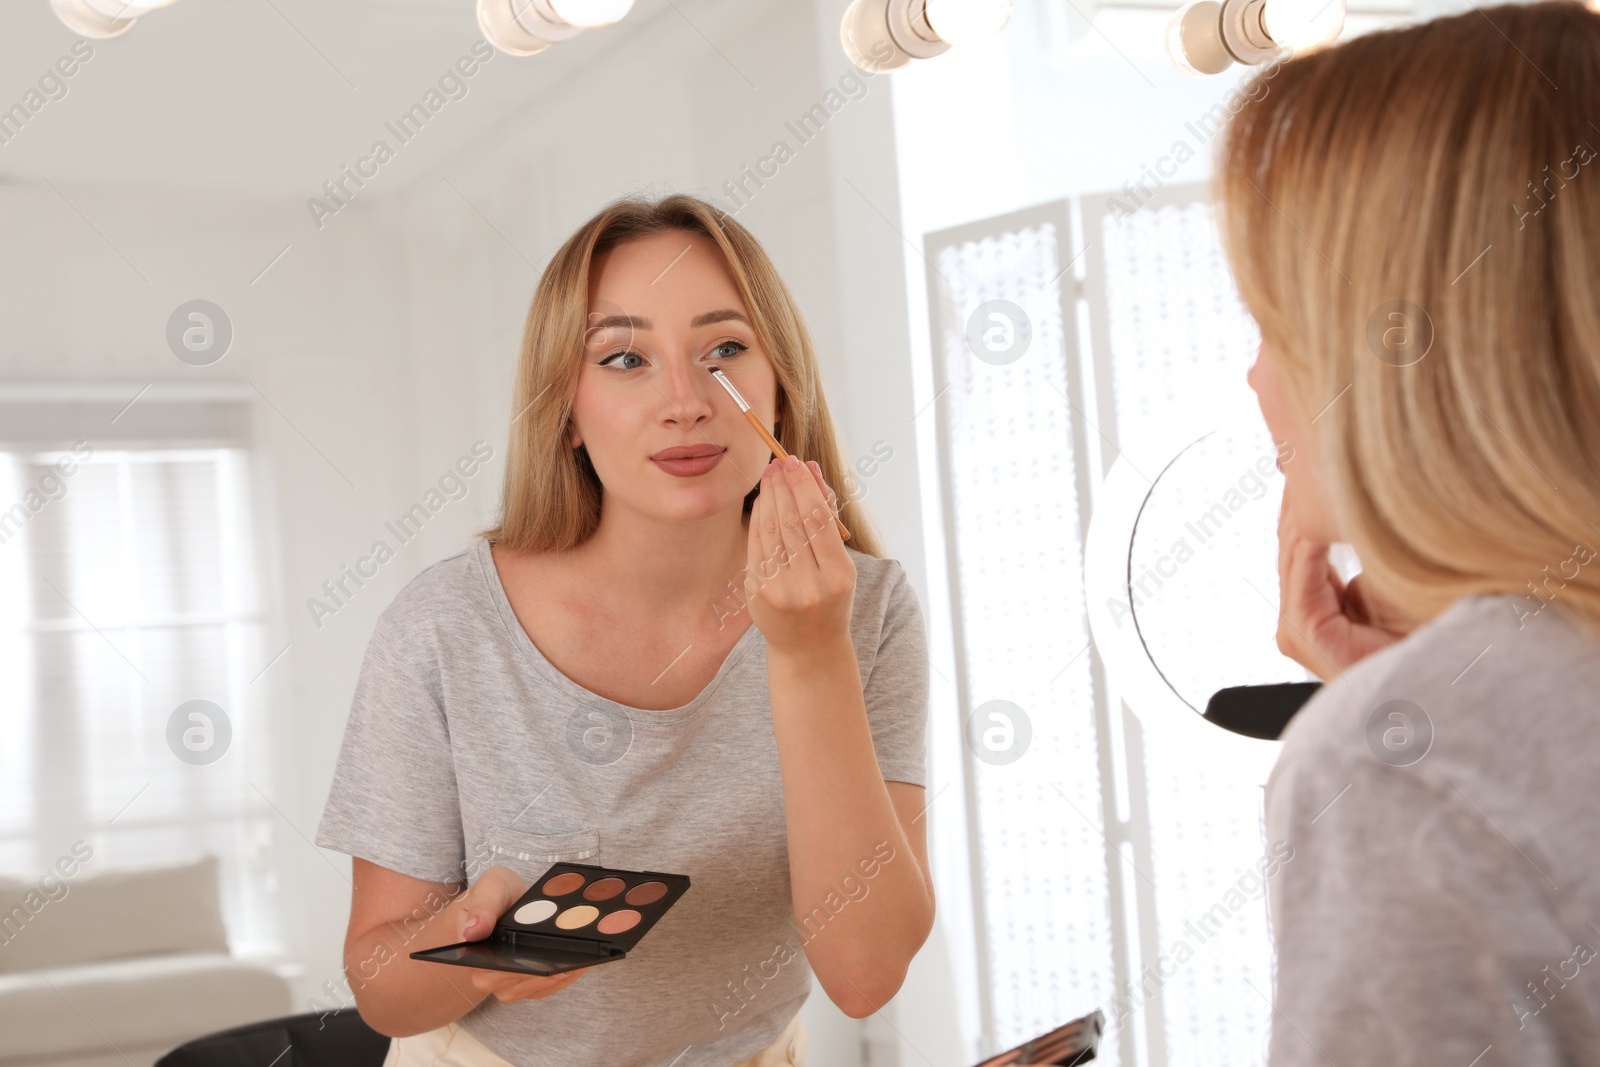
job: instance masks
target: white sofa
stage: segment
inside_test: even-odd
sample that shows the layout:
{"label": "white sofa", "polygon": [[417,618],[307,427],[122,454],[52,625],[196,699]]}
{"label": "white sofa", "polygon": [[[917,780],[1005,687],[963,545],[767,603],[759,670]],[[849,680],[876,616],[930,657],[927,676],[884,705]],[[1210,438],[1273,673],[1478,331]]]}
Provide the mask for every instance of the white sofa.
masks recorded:
{"label": "white sofa", "polygon": [[34,882],[0,879],[0,1067],[149,1067],[163,1052],[184,1041],[233,1026],[292,1013],[289,983],[268,965],[231,957],[220,907],[216,858],[208,855],[191,863],[155,868],[111,870]]}

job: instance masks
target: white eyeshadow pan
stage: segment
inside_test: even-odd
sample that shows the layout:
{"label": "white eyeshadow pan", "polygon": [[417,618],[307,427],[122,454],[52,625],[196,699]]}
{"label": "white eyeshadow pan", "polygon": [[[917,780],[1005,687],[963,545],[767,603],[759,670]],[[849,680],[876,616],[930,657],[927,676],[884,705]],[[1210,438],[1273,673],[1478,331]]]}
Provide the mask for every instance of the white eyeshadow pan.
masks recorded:
{"label": "white eyeshadow pan", "polygon": [[556,913],[558,906],[555,902],[547,899],[540,899],[529,902],[516,911],[513,917],[515,921],[521,924],[533,924],[547,919]]}

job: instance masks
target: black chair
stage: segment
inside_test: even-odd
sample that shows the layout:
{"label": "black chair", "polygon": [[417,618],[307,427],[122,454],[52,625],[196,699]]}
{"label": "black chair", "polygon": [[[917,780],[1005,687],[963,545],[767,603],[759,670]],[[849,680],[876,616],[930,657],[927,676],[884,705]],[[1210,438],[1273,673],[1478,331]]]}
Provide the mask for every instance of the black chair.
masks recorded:
{"label": "black chair", "polygon": [[370,1029],[354,1007],[335,1011],[297,1015],[245,1025],[188,1041],[161,1056],[153,1067],[381,1067],[389,1050],[390,1038]]}

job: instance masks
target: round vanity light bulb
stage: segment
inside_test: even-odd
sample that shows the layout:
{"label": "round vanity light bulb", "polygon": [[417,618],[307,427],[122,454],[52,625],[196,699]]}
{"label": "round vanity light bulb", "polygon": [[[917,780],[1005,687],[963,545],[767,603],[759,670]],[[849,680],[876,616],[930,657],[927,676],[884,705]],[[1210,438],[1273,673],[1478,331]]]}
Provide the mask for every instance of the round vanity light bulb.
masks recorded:
{"label": "round vanity light bulb", "polygon": [[531,34],[515,16],[512,3],[525,3],[529,0],[477,0],[476,7],[477,22],[486,39],[497,49],[506,54],[516,56],[528,56],[536,54],[550,47],[551,41]]}
{"label": "round vanity light bulb", "polygon": [[103,17],[121,22],[130,22],[155,10],[168,6],[176,0],[79,0],[78,6],[91,9]]}
{"label": "round vanity light bulb", "polygon": [[1220,73],[1232,65],[1233,60],[1223,45],[1220,24],[1221,4],[1215,0],[1195,0],[1176,11],[1169,21],[1165,36],[1166,50],[1175,67],[1187,75],[1202,76]]}
{"label": "round vanity light bulb", "polygon": [[925,15],[929,25],[940,39],[952,45],[966,45],[978,43],[999,33],[1008,23],[1011,11],[1011,0],[925,0]]}
{"label": "round vanity light bulb", "polygon": [[1294,51],[1313,49],[1331,42],[1338,37],[1343,27],[1347,9],[1345,0],[1266,0],[1262,15],[1262,26],[1275,43]]}
{"label": "round vanity light bulb", "polygon": [[51,6],[57,17],[67,28],[84,37],[95,39],[107,39],[119,36],[131,29],[135,18],[117,18],[103,13],[83,0],[51,0]]}
{"label": "round vanity light bulb", "polygon": [[169,6],[175,0],[85,0],[85,5],[95,10],[106,17],[122,21],[133,20],[157,9]]}
{"label": "round vanity light bulb", "polygon": [[562,20],[573,26],[591,28],[607,26],[619,21],[630,12],[634,0],[549,0],[550,9]]}
{"label": "round vanity light bulb", "polygon": [[873,74],[886,72],[906,65],[913,57],[896,42],[890,30],[888,20],[888,3],[884,0],[852,0],[841,19],[840,30],[841,46],[850,62],[861,71]]}

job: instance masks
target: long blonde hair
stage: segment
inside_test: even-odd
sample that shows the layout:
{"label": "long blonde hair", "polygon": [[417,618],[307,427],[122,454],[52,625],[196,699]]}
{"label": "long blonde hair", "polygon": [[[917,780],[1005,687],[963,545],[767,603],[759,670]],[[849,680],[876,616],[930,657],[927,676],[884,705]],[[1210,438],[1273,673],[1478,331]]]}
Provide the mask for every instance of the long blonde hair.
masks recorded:
{"label": "long blonde hair", "polygon": [[[528,311],[512,400],[512,422],[498,523],[477,535],[517,552],[567,551],[586,541],[599,526],[602,486],[584,447],[569,444],[570,416],[583,358],[591,264],[596,256],[630,240],[672,230],[701,235],[717,245],[749,313],[755,334],[773,366],[779,386],[775,435],[789,453],[818,462],[825,482],[838,494],[841,520],[852,534],[847,546],[879,558],[884,552],[860,502],[859,487],[841,456],[809,333],[793,298],[761,246],[745,227],[710,203],[689,195],[675,194],[656,200],[638,196],[617,199],[586,222],[558,250],[540,278]],[[745,496],[744,511],[749,512],[759,487]]]}
{"label": "long blonde hair", "polygon": [[1357,553],[1374,593],[1418,617],[1429,619],[1458,597],[1475,593],[1521,593],[1529,613],[1551,602],[1600,635],[1600,217],[1600,173],[1584,173],[1600,135],[1589,119],[1600,115],[1600,17],[1573,0],[1486,7],[1406,28],[1375,32],[1257,73],[1218,149],[1215,192],[1224,244],[1243,300],[1277,356],[1292,399],[1306,416],[1316,413],[1330,515]]}

